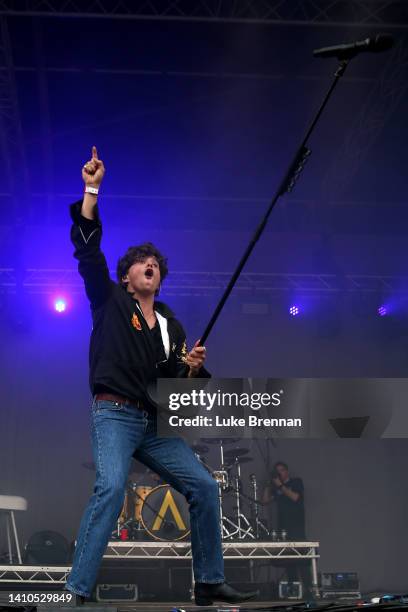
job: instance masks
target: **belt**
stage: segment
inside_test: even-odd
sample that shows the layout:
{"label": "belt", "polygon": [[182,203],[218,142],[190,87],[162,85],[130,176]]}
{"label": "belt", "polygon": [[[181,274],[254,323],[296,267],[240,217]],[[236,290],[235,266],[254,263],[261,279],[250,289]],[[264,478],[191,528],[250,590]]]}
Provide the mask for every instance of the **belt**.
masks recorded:
{"label": "belt", "polygon": [[122,403],[131,405],[139,409],[144,408],[140,400],[132,400],[126,397],[117,394],[105,393],[98,393],[94,396],[96,400],[103,400],[112,401],[118,403]]}

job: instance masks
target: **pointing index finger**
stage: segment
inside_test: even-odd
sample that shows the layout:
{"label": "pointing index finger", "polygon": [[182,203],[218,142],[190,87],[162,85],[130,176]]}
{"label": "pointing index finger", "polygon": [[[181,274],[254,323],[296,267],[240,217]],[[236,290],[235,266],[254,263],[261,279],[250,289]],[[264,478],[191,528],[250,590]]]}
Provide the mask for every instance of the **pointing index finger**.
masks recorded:
{"label": "pointing index finger", "polygon": [[93,146],[92,149],[92,158],[94,159],[98,159],[98,155],[97,151],[96,146]]}

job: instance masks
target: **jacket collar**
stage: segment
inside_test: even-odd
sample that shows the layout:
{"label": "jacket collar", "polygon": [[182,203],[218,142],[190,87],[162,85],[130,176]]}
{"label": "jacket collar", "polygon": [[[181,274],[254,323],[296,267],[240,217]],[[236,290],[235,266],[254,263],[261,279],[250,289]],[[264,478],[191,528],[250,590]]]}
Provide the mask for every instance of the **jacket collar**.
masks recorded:
{"label": "jacket collar", "polygon": [[[168,319],[170,318],[174,318],[174,313],[164,302],[154,300],[154,310],[155,310],[164,317]],[[119,285],[134,301],[138,303],[138,304],[140,308],[139,300],[136,298],[129,292],[127,290],[123,285]]]}
{"label": "jacket collar", "polygon": [[155,310],[164,317],[167,318],[174,318],[174,314],[172,310],[164,303],[160,301],[155,301],[154,304],[154,310]]}

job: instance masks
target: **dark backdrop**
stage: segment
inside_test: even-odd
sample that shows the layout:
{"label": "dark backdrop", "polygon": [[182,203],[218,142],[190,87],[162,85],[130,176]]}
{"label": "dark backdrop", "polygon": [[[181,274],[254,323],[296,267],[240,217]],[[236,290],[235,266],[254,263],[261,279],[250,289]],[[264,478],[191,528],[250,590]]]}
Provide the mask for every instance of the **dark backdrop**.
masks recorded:
{"label": "dark backdrop", "polygon": [[[25,542],[34,531],[53,528],[73,540],[94,476],[80,465],[90,459],[87,357],[90,314],[80,288],[70,284],[75,277],[67,205],[82,194],[81,169],[95,143],[107,169],[99,200],[104,226],[104,247],[111,269],[129,244],[151,239],[169,256],[171,270],[178,273],[183,287],[162,293],[184,323],[191,343],[199,336],[222,290],[212,276],[202,289],[204,274],[231,273],[336,67],[336,60],[314,60],[310,52],[316,47],[364,37],[368,28],[219,23],[11,17],[7,19],[25,161],[18,164],[7,147],[2,152],[0,201],[1,333],[1,492],[26,496],[29,511],[17,521]],[[385,284],[384,277],[403,277],[407,256],[406,225],[406,41],[404,30],[397,31],[398,54],[358,57],[352,64],[313,137],[313,153],[294,193],[278,206],[245,271],[250,272],[288,274],[333,275],[335,291],[316,290],[291,282],[285,291],[264,290],[254,275],[244,289],[236,289],[208,342],[209,367],[216,376],[362,376],[405,377],[408,357],[406,346],[406,299],[398,280]],[[321,571],[359,571],[363,589],[407,589],[405,568],[407,491],[405,474],[408,446],[405,440],[282,441],[270,447],[269,462],[282,458],[305,481],[308,536],[321,541]],[[255,471],[263,480],[269,471],[258,446],[253,447],[254,462],[245,472]],[[51,300],[62,293],[69,301],[68,311],[60,317],[53,312]],[[373,284],[350,287],[347,277],[360,274],[374,279]],[[288,306],[299,302],[303,315],[296,320],[288,318]],[[43,282],[30,283],[28,269],[43,270]],[[387,302],[393,317],[379,318],[376,313],[380,304]],[[14,183],[25,184],[18,197],[11,197]],[[196,279],[186,289],[189,272]]]}

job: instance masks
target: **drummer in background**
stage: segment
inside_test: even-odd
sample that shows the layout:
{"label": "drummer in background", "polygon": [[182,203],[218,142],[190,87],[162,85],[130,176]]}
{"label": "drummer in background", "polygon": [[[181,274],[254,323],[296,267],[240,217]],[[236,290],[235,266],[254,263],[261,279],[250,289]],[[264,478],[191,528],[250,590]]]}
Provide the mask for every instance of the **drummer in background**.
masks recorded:
{"label": "drummer in background", "polygon": [[294,478],[290,477],[288,465],[280,460],[274,466],[270,480],[266,486],[263,495],[263,503],[267,504],[273,501],[277,502],[277,527],[279,531],[286,531],[286,539],[293,541],[306,541],[305,528],[304,488],[302,479],[297,477]]}
{"label": "drummer in background", "polygon": [[[290,477],[288,465],[282,461],[278,461],[274,465],[270,480],[264,490],[262,500],[264,504],[275,501],[277,505],[277,528],[279,533],[286,532],[286,540],[293,541],[306,541],[305,526],[304,493],[304,487],[302,479],[298,477]],[[311,584],[312,586],[309,563],[302,560],[294,562],[289,562],[286,567],[287,580],[291,582],[298,580],[302,582],[304,590],[303,597],[307,597],[312,596]]]}

